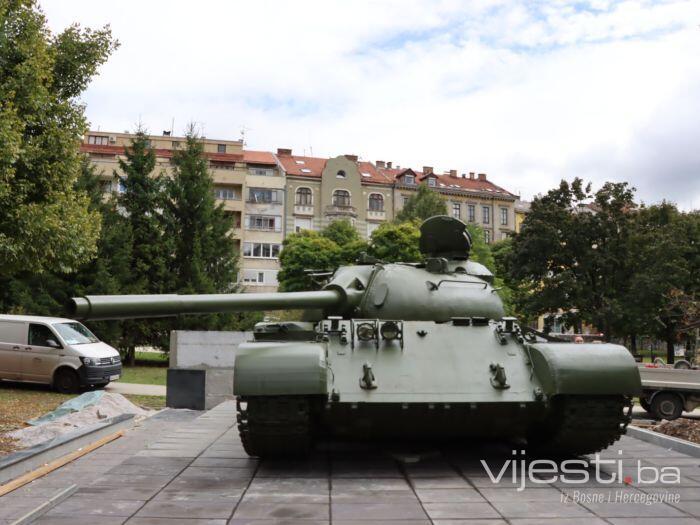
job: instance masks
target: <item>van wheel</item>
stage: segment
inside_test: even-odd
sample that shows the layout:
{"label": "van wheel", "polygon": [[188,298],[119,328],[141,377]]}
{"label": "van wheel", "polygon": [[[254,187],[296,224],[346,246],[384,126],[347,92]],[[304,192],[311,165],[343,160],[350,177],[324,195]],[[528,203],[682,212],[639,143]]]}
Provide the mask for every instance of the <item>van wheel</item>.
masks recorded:
{"label": "van wheel", "polygon": [[78,392],[80,385],[77,373],[70,369],[64,368],[57,371],[54,377],[54,388],[61,393],[74,393]]}

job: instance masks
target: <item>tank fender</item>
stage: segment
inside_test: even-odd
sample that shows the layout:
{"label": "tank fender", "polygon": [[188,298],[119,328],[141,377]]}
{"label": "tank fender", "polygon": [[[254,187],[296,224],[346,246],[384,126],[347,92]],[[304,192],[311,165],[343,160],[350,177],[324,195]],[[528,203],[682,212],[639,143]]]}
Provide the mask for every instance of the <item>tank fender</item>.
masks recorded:
{"label": "tank fender", "polygon": [[272,342],[263,344],[257,342],[241,344],[237,349],[234,365],[234,395],[239,396],[280,395],[307,395],[327,393],[327,376],[328,372],[325,346],[321,343],[299,342]]}
{"label": "tank fender", "polygon": [[639,371],[633,357],[623,346],[610,344],[542,343],[528,345],[528,351],[533,364],[535,374],[540,383],[545,394],[550,395],[560,394],[585,395],[620,395],[639,396],[642,392]]}

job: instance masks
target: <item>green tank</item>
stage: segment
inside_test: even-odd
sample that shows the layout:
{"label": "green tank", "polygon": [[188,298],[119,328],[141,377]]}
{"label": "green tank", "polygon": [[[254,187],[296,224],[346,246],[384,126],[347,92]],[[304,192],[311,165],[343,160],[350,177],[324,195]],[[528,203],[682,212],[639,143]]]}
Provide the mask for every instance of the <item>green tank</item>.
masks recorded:
{"label": "green tank", "polygon": [[289,456],[307,453],[318,440],[515,439],[541,454],[568,456],[595,452],[613,443],[624,433],[631,416],[632,398],[642,393],[639,373],[632,355],[622,346],[610,344],[583,344],[560,342],[520,327],[514,318],[506,317],[491,274],[484,266],[468,259],[472,241],[462,221],[441,215],[425,221],[421,227],[420,247],[424,262],[386,264],[375,260],[337,269],[320,291],[281,293],[194,295],[95,296],[72,299],[72,315],[85,320],[138,318],[235,311],[305,309],[308,321],[258,323],[251,341],[240,345],[235,358],[234,387],[238,409],[238,426],[245,451],[254,456]]}

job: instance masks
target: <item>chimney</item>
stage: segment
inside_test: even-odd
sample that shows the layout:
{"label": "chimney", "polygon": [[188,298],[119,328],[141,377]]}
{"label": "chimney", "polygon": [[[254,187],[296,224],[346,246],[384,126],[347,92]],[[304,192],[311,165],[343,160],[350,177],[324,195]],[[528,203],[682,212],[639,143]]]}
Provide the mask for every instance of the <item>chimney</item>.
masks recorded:
{"label": "chimney", "polygon": [[291,156],[292,154],[292,149],[284,148],[278,148],[277,150],[277,154],[281,156]]}
{"label": "chimney", "polygon": [[346,153],[345,158],[353,162],[357,162],[358,158],[358,156],[357,155],[347,154]]}
{"label": "chimney", "polygon": [[385,168],[385,162],[381,160],[377,160],[375,163],[378,168]]}
{"label": "chimney", "polygon": [[486,174],[482,173],[478,174],[478,180],[481,181],[486,181],[487,179]]}
{"label": "chimney", "polygon": [[449,170],[449,174],[451,178],[457,178],[457,170]]}
{"label": "chimney", "polygon": [[392,161],[388,161],[386,164],[386,166],[388,169],[392,169]]}
{"label": "chimney", "polygon": [[474,180],[475,180],[475,173],[473,172],[469,172],[469,179]]}
{"label": "chimney", "polygon": [[461,176],[461,178],[466,179],[467,177],[466,173],[462,173]]}
{"label": "chimney", "polygon": [[427,166],[423,166],[423,174],[425,175],[432,174],[433,172],[433,167]]}

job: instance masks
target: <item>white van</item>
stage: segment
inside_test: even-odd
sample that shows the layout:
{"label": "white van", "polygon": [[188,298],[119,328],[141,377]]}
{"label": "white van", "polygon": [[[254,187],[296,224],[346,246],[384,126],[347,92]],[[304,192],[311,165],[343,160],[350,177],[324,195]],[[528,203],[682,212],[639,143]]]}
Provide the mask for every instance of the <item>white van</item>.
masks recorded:
{"label": "white van", "polygon": [[0,315],[0,380],[23,381],[50,384],[59,392],[75,392],[81,387],[106,384],[119,378],[121,374],[121,362],[118,351],[101,341],[79,322],[69,319],[33,316],[9,315]]}

